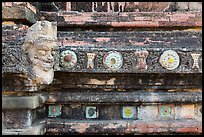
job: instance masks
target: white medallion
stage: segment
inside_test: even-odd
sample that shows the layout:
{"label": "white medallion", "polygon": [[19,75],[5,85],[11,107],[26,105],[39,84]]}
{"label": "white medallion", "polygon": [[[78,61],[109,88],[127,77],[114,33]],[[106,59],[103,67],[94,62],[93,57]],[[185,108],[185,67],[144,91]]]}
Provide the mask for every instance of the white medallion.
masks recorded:
{"label": "white medallion", "polygon": [[77,62],[77,57],[75,53],[76,52],[74,52],[70,50],[65,50],[67,51],[63,51],[60,55],[60,64],[62,67],[71,68],[75,66]]}
{"label": "white medallion", "polygon": [[160,57],[159,62],[163,67],[169,70],[171,70],[175,69],[179,66],[180,60],[179,56],[178,55],[175,51],[171,50],[168,50],[164,52],[163,53]]}
{"label": "white medallion", "polygon": [[107,68],[115,70],[121,68],[123,64],[123,58],[121,54],[121,53],[115,51],[111,51],[109,52],[104,56],[103,61],[104,66]]}

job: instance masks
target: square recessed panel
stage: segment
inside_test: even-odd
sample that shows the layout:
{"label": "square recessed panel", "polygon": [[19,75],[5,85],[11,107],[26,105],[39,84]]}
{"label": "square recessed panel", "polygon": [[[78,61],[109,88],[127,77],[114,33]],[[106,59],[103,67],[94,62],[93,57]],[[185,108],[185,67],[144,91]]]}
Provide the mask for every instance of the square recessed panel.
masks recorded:
{"label": "square recessed panel", "polygon": [[134,106],[126,106],[122,108],[122,117],[124,118],[131,119],[136,118],[136,107]]}
{"label": "square recessed panel", "polygon": [[160,106],[160,113],[161,117],[166,117],[167,118],[171,117],[172,113],[172,107],[170,106]]}
{"label": "square recessed panel", "polygon": [[202,116],[202,105],[195,105],[195,111],[198,116]]}
{"label": "square recessed panel", "polygon": [[61,105],[49,105],[48,108],[48,117],[55,117],[60,116],[61,112]]}
{"label": "square recessed panel", "polygon": [[86,118],[91,118],[89,119],[94,118],[98,118],[98,111],[96,107],[97,106],[87,106],[86,109]]}

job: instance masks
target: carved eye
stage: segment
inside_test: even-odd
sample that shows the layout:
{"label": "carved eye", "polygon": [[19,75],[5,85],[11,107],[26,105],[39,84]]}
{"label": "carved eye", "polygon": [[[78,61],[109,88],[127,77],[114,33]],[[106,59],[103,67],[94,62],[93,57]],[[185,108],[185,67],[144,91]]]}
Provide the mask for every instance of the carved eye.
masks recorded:
{"label": "carved eye", "polygon": [[51,51],[51,53],[54,57],[55,54],[55,51]]}
{"label": "carved eye", "polygon": [[43,50],[38,50],[38,54],[41,55],[45,55],[47,53]]}
{"label": "carved eye", "polygon": [[43,22],[42,21],[41,26],[45,26],[45,22]]}

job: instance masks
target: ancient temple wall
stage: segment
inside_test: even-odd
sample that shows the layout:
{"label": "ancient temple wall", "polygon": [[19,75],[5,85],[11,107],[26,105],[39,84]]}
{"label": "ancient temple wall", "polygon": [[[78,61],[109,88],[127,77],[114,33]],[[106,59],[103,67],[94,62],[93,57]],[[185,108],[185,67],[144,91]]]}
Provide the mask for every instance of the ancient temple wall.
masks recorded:
{"label": "ancient temple wall", "polygon": [[2,2],[2,122],[2,134],[67,134],[189,134],[202,134],[202,18],[202,2],[197,2]]}

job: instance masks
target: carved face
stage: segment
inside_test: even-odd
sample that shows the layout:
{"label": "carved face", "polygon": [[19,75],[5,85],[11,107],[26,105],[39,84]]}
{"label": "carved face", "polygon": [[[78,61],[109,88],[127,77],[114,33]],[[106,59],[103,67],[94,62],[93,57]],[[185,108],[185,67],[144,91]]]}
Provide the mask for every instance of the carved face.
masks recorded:
{"label": "carved face", "polygon": [[34,65],[40,69],[44,71],[48,71],[53,68],[54,63],[54,59],[53,57],[54,51],[49,47],[45,45],[50,44],[48,45],[53,44],[55,43],[49,42],[44,42],[42,43],[38,43],[38,46],[34,47],[33,50],[34,51],[30,51],[32,55],[30,55],[30,58],[33,64]]}
{"label": "carved face", "polygon": [[45,84],[50,84],[52,81],[54,76],[54,72],[53,68],[54,64],[53,49],[57,44],[57,28],[56,23],[51,22],[47,21],[38,21],[38,22],[31,26],[28,31],[27,34],[25,41],[22,47],[22,48],[28,55],[29,60],[31,63],[33,77],[32,78],[36,83]]}
{"label": "carved face", "polygon": [[52,82],[54,74],[53,65],[54,67],[54,58],[53,56],[54,52],[52,48],[53,47],[55,46],[55,42],[44,39],[39,41],[35,44],[35,45],[28,49],[28,56],[30,61],[31,61],[33,69],[32,67],[32,69],[37,79],[36,79],[38,83],[43,84],[49,84]]}

